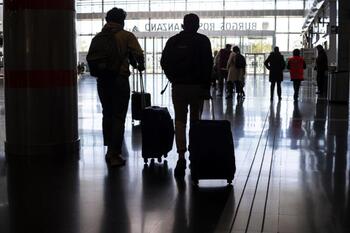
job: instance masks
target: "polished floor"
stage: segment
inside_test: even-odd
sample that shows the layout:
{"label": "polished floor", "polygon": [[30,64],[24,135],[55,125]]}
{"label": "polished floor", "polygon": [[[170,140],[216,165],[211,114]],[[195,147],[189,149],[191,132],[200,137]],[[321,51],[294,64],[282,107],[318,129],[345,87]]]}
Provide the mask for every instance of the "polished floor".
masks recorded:
{"label": "polished floor", "polygon": [[[136,233],[228,233],[251,232],[310,233],[350,232],[350,168],[348,148],[349,140],[349,110],[347,105],[328,104],[326,100],[315,95],[315,84],[310,81],[303,81],[299,103],[294,103],[292,83],[286,77],[282,87],[282,101],[269,102],[269,80],[262,76],[248,76],[246,84],[246,99],[242,102],[235,99],[229,100],[216,96],[213,89],[215,115],[217,119],[231,120],[236,154],[237,172],[232,186],[227,186],[225,180],[200,181],[198,189],[192,187],[189,168],[184,181],[174,180],[173,172],[176,162],[175,147],[166,160],[145,166],[141,154],[141,135],[139,126],[132,126],[130,111],[127,116],[125,142],[127,165],[122,168],[108,169],[104,161],[105,150],[102,143],[101,118],[101,107],[97,96],[95,79],[84,75],[79,81],[79,128],[81,143],[80,159],[47,161],[43,159],[29,160],[7,163],[4,157],[4,144],[5,132],[3,84],[0,78],[0,233],[30,232],[61,233],[95,233],[99,232]],[[173,110],[169,88],[162,97],[159,93],[167,81],[159,76],[146,75],[147,91],[152,93],[152,104],[168,107],[173,116]],[[209,109],[210,105],[206,103],[203,118],[210,119]]]}

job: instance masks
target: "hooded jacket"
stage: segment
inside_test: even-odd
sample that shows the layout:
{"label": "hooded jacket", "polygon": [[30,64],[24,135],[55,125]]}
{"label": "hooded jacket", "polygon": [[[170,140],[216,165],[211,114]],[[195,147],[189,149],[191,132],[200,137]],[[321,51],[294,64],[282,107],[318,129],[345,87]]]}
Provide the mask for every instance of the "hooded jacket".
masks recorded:
{"label": "hooded jacket", "polygon": [[120,69],[119,75],[122,77],[129,77],[130,75],[129,65],[135,63],[144,65],[144,54],[138,41],[134,34],[130,32],[124,30],[122,25],[114,22],[106,23],[102,29],[102,31],[111,31],[115,33],[115,37],[117,45],[119,49],[120,59],[123,59]]}

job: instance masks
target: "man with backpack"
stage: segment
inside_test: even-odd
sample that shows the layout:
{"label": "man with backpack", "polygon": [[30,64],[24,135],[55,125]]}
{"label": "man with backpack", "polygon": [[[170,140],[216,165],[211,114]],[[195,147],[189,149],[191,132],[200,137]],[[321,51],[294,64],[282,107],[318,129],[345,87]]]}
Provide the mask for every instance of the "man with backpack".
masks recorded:
{"label": "man with backpack", "polygon": [[245,81],[246,67],[246,61],[244,56],[242,55],[238,46],[234,46],[232,49],[232,53],[231,53],[227,63],[228,75],[228,80],[227,84],[228,88],[228,93],[227,98],[232,98],[233,90],[233,83],[235,84],[236,88],[237,95],[237,99],[244,98],[245,94],[243,89]]}
{"label": "man with backpack", "polygon": [[106,13],[106,19],[107,22],[99,33],[92,40],[87,56],[87,60],[91,75],[97,77],[97,89],[102,108],[103,117],[102,122],[104,145],[107,146],[106,162],[112,166],[124,166],[126,161],[122,155],[122,144],[124,136],[125,121],[130,97],[129,75],[130,77],[129,64],[132,63],[140,71],[145,70],[144,63],[144,55],[136,37],[130,32],[123,30],[126,13],[123,9],[117,8],[113,8]]}
{"label": "man with backpack", "polygon": [[175,129],[176,143],[178,155],[178,161],[174,173],[175,177],[180,178],[184,178],[186,166],[185,152],[187,151],[186,138],[186,127],[188,108],[190,106],[190,121],[196,120],[200,119],[204,99],[210,97],[210,87],[213,62],[210,40],[204,35],[197,33],[199,26],[199,17],[195,14],[191,13],[184,16],[183,25],[183,31],[172,37],[168,40],[162,53],[161,64],[165,74],[172,84],[172,97],[175,113]]}
{"label": "man with backpack", "polygon": [[228,75],[227,64],[229,57],[231,53],[231,44],[227,44],[226,43],[225,48],[221,49],[220,50],[215,59],[217,61],[215,65],[219,67],[215,67],[218,72],[219,75],[218,80],[218,85],[219,89],[218,96],[223,96],[223,87]]}

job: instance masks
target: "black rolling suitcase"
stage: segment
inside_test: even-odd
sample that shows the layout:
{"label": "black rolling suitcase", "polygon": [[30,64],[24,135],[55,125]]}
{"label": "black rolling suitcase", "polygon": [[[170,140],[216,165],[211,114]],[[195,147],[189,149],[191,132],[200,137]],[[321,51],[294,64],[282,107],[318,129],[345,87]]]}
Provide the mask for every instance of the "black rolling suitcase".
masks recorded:
{"label": "black rolling suitcase", "polygon": [[139,72],[140,91],[139,93],[137,89],[138,85],[137,78],[136,76],[136,81],[134,78],[134,89],[131,96],[131,106],[132,118],[132,122],[134,122],[134,120],[141,120],[142,118],[142,113],[144,108],[150,106],[151,104],[151,97],[150,93],[146,93],[144,87],[142,74],[143,73]]}
{"label": "black rolling suitcase", "polygon": [[235,161],[235,157],[233,140],[230,121],[224,120],[215,120],[214,114],[213,103],[212,101],[212,114],[213,120],[200,120],[192,122],[191,123],[189,135],[189,144],[191,177],[194,184],[197,185],[199,179],[226,179],[229,184],[231,184],[236,170]]}
{"label": "black rolling suitcase", "polygon": [[151,107],[146,107],[143,111],[141,123],[142,139],[142,157],[144,158],[144,162],[147,163],[149,158],[157,158],[159,162],[161,162],[162,156],[167,157],[167,153],[172,149],[174,138],[174,128],[173,121],[166,107],[150,106]]}

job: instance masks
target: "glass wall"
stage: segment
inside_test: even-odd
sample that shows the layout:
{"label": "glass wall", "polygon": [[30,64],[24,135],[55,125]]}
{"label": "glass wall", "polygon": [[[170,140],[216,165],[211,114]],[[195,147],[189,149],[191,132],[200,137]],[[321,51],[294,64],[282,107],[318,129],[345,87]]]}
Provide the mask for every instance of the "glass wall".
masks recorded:
{"label": "glass wall", "polygon": [[111,7],[120,7],[127,11],[128,15],[126,22],[125,29],[133,32],[139,39],[141,45],[145,51],[147,72],[161,72],[159,61],[162,50],[168,38],[180,31],[183,15],[190,12],[195,12],[200,16],[201,22],[200,32],[207,35],[211,39],[213,51],[218,50],[228,43],[240,46],[241,50],[244,54],[268,54],[274,46],[279,46],[281,51],[289,54],[293,49],[302,47],[302,39],[300,35],[304,20],[306,0],[125,0],[121,1],[105,0],[77,0],[77,47],[80,55],[79,60],[84,61],[92,36],[102,29],[104,22],[104,15]]}

